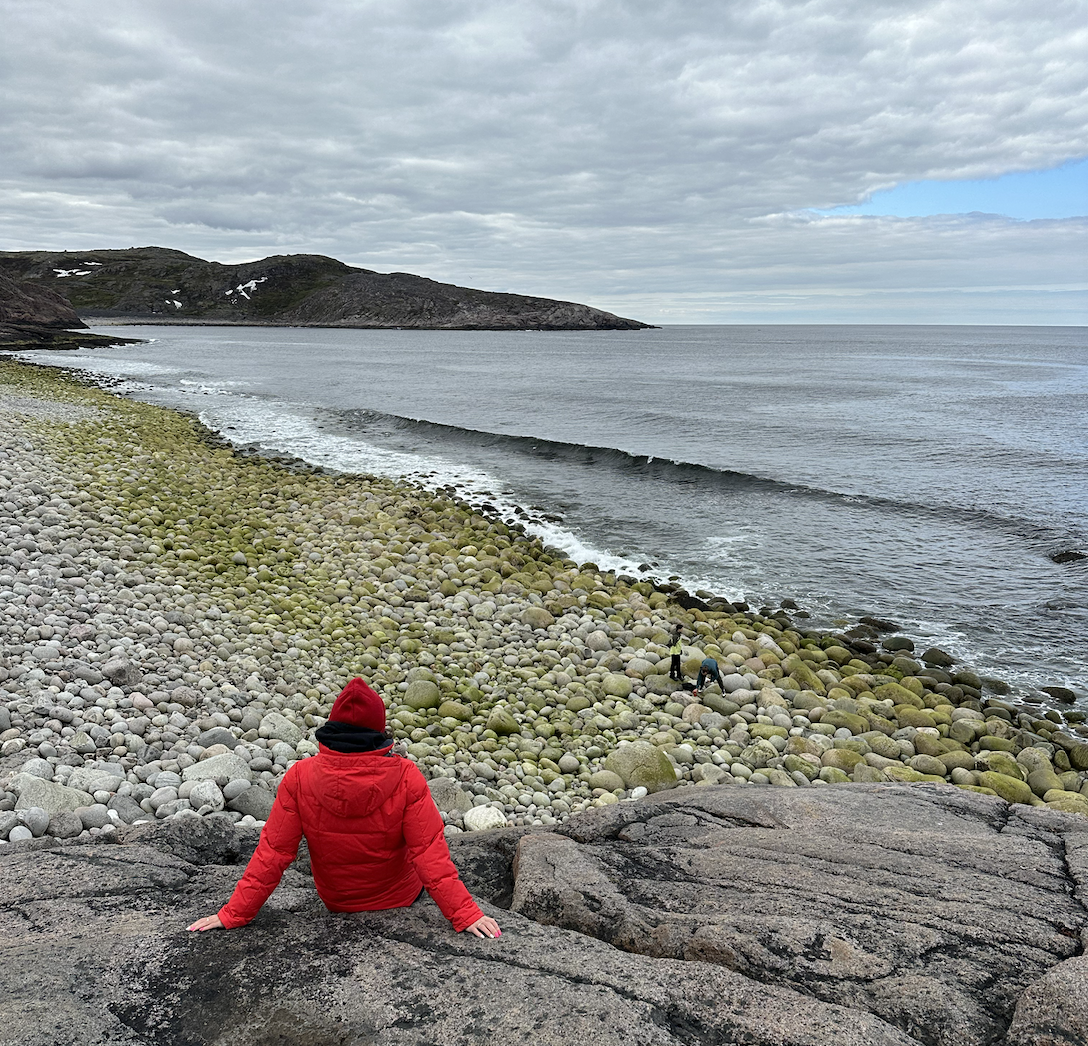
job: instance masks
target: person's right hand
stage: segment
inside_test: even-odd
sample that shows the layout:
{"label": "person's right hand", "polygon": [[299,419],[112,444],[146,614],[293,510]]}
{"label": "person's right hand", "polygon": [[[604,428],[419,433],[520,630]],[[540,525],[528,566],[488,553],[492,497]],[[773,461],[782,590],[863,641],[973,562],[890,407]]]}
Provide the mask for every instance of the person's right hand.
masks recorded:
{"label": "person's right hand", "polygon": [[492,918],[488,916],[483,916],[465,928],[467,932],[471,932],[478,937],[485,938],[495,938],[501,935],[501,931],[497,922]]}

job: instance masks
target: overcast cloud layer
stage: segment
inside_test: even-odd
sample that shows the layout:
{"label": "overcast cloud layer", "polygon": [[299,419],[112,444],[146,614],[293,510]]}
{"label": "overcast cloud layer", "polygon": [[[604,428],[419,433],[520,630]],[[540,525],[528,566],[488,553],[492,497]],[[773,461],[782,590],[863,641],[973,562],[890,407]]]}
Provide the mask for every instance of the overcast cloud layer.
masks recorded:
{"label": "overcast cloud layer", "polygon": [[286,252],[326,253],[380,271],[403,270],[470,285],[578,300],[651,321],[1088,322],[1087,218],[1023,222],[984,214],[908,218],[817,215],[811,211],[859,202],[875,190],[922,179],[970,179],[1051,167],[1088,155],[1088,4],[1082,0],[812,0],[808,2],[621,0],[401,0],[381,3],[299,0],[114,0],[110,3],[0,1],[0,246],[5,249],[167,246],[227,262]]}

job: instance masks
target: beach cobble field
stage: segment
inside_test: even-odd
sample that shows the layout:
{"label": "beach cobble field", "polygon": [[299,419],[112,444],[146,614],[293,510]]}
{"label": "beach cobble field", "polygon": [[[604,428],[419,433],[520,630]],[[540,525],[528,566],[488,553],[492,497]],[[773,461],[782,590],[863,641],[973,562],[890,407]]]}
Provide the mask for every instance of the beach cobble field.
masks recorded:
{"label": "beach cobble field", "polygon": [[[61,839],[115,833],[119,825],[224,812],[241,825],[262,825],[285,769],[318,751],[314,735],[346,680],[361,674],[383,695],[399,750],[422,767],[450,833],[506,825],[553,825],[584,809],[683,786],[823,787],[854,782],[923,781],[982,791],[1008,801],[1088,814],[1088,742],[1080,713],[1006,699],[999,681],[983,679],[939,649],[916,652],[910,638],[874,618],[839,632],[812,631],[784,608],[750,608],[581,565],[447,494],[380,478],[331,474],[293,462],[236,452],[188,416],[111,395],[60,372],[5,361],[0,369],[0,846],[46,835]],[[683,630],[682,671],[690,687],[704,657],[717,659],[724,682],[695,693],[669,677],[671,634]]]}

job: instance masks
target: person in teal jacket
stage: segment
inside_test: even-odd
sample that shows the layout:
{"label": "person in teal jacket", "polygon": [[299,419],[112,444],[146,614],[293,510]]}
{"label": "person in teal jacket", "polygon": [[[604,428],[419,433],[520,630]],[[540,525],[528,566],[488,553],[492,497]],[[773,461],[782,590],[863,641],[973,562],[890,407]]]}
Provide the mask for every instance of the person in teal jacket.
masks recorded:
{"label": "person in teal jacket", "polygon": [[695,692],[702,690],[705,685],[715,681],[724,693],[724,686],[717,662],[714,658],[707,657],[702,661],[697,678]]}

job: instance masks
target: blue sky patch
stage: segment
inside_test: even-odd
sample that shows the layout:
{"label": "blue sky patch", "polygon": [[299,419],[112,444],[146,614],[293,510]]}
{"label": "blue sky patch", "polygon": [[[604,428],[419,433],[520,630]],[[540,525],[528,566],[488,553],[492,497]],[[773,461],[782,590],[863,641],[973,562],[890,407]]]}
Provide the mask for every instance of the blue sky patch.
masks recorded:
{"label": "blue sky patch", "polygon": [[1046,170],[1011,173],[992,179],[961,181],[928,180],[908,183],[873,193],[869,202],[816,211],[824,215],[872,215],[910,217],[978,212],[996,214],[1019,220],[1068,218],[1088,215],[1088,158]]}

